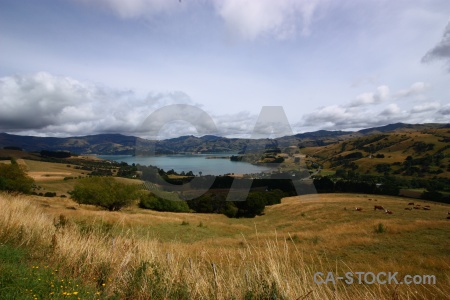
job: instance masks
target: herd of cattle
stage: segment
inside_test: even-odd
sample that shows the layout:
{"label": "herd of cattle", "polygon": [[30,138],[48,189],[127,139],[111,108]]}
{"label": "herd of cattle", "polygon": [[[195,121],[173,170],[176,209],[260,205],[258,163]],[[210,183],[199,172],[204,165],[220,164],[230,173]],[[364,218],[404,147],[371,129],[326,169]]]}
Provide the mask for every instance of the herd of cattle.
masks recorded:
{"label": "herd of cattle", "polygon": [[[431,210],[431,209],[430,205],[426,205],[422,206],[420,204],[416,204],[413,202],[409,202],[408,205],[409,206],[404,209],[406,210],[410,210],[410,211],[414,209],[419,210],[421,209],[426,210]],[[392,211],[387,209],[380,205],[374,205],[374,210],[381,210],[385,212],[387,214],[393,214],[393,212]],[[361,211],[364,210],[360,207],[355,207],[354,211]],[[450,210],[447,214],[447,219],[449,219],[450,221]],[[368,200],[370,201],[373,199],[369,198]],[[376,199],[373,201],[377,201]]]}

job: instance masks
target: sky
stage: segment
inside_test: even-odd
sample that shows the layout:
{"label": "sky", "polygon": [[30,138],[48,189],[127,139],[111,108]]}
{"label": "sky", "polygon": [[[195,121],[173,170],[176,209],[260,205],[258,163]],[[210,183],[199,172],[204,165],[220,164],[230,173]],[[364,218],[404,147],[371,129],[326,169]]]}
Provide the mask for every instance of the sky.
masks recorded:
{"label": "sky", "polygon": [[[105,133],[117,133],[146,137],[150,136],[148,124],[156,125],[160,139],[186,135],[214,134],[229,137],[251,137],[264,107],[275,107],[274,118],[287,119],[290,129],[281,133],[298,133],[319,130],[355,130],[399,122],[410,123],[450,123],[450,0],[340,0],[39,0],[0,0],[0,132],[24,135],[65,137]],[[198,117],[207,115],[208,120],[200,122]],[[163,110],[169,117],[159,118]]]}

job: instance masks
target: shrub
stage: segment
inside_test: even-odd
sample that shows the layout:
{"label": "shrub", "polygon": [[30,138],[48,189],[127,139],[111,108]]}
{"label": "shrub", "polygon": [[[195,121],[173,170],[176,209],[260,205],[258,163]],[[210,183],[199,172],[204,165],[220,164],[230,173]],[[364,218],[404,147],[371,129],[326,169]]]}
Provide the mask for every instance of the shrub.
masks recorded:
{"label": "shrub", "polygon": [[226,207],[224,213],[227,217],[232,218],[236,217],[238,212],[238,208],[231,202],[226,202]]}
{"label": "shrub", "polygon": [[375,167],[375,168],[378,173],[382,173],[389,172],[391,171],[391,167],[390,164],[386,163],[380,163],[382,164],[377,164]]}
{"label": "shrub", "polygon": [[386,232],[387,228],[386,227],[383,223],[379,223],[376,227],[375,225],[375,230],[374,228],[375,233],[382,233]]}
{"label": "shrub", "polygon": [[364,157],[363,153],[359,152],[354,152],[349,154],[348,153],[345,157],[344,155],[344,159],[359,159]]}
{"label": "shrub", "polygon": [[439,202],[443,199],[443,194],[437,191],[431,190],[432,191],[428,190],[421,194],[421,198],[424,199]]}
{"label": "shrub", "polygon": [[8,150],[13,150],[22,151],[24,150],[20,147],[14,146],[6,146],[4,147],[3,148],[3,149]]}
{"label": "shrub", "polygon": [[34,183],[33,179],[26,175],[23,169],[13,160],[11,160],[11,164],[0,164],[0,190],[12,191],[16,191],[24,193],[31,193],[32,188]]}
{"label": "shrub", "polygon": [[42,150],[40,153],[40,154],[42,157],[59,158],[69,158],[71,155],[72,154],[68,151],[56,151]]}
{"label": "shrub", "polygon": [[260,198],[257,193],[249,193],[249,194],[246,201],[238,201],[234,202],[235,206],[239,209],[238,210],[236,214],[236,217],[243,217],[252,218],[263,213],[266,203],[265,199]]}
{"label": "shrub", "polygon": [[117,211],[126,206],[130,205],[134,199],[138,198],[138,185],[131,185],[118,182],[113,177],[90,177],[86,178],[80,179],[75,186],[73,191],[70,193],[74,201],[80,204],[88,204],[102,207],[111,211]]}
{"label": "shrub", "polygon": [[158,211],[175,212],[189,212],[189,208],[188,204],[184,201],[178,201],[170,200],[163,198],[151,193],[141,196],[139,204],[139,208],[149,209]]}

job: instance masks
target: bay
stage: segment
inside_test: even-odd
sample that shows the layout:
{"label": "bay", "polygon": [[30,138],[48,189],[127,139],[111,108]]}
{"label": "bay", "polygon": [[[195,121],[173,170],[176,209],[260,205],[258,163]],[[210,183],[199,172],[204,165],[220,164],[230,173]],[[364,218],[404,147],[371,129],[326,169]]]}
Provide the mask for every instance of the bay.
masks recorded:
{"label": "bay", "polygon": [[227,157],[234,154],[218,154],[205,154],[185,155],[181,154],[177,155],[140,156],[122,155],[98,155],[99,158],[118,162],[125,162],[130,165],[134,163],[145,166],[152,165],[167,171],[172,169],[178,173],[191,171],[198,176],[200,171],[204,175],[221,175],[234,173],[235,174],[247,174],[258,173],[270,170],[268,167],[253,165],[246,162],[236,162],[232,161],[228,158],[214,158],[217,157]]}

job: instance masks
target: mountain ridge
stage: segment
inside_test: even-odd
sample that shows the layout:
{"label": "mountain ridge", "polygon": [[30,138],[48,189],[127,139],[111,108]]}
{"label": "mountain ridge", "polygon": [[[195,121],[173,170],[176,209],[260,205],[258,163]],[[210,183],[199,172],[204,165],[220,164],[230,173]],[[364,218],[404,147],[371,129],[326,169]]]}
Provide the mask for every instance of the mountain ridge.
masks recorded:
{"label": "mountain ridge", "polygon": [[154,154],[161,154],[193,152],[197,153],[240,152],[250,148],[271,148],[281,146],[322,146],[354,137],[387,132],[444,128],[449,127],[450,124],[444,123],[410,124],[402,123],[396,123],[364,129],[357,131],[337,131],[319,130],[311,132],[300,133],[293,135],[270,139],[229,138],[212,135],[198,137],[191,135],[156,141],[148,140],[133,136],[124,135],[119,133],[112,133],[67,137],[48,137],[24,136],[5,133],[0,133],[0,147],[18,147],[29,152],[36,152],[44,150],[59,151],[69,151],[73,153],[94,154],[135,154],[137,145],[144,147],[154,147]]}

